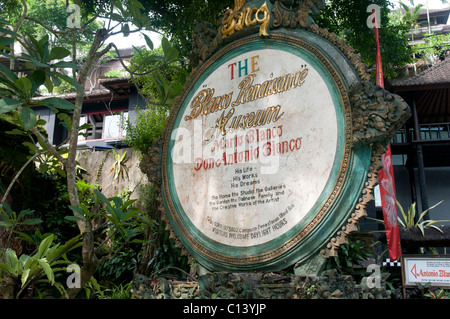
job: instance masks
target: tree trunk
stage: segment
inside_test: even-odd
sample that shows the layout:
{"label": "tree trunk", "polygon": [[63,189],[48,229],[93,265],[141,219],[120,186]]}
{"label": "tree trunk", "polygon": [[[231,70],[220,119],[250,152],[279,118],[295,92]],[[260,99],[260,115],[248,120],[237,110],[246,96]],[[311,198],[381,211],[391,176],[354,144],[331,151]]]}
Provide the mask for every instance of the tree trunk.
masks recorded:
{"label": "tree trunk", "polygon": [[68,294],[71,299],[75,298],[94,274],[99,266],[99,261],[96,256],[94,252],[94,242],[95,240],[94,235],[91,229],[88,224],[88,229],[83,236],[82,257],[83,262],[83,266],[80,270],[80,288],[72,288],[68,290]]}
{"label": "tree trunk", "polygon": [[[75,102],[75,109],[73,115],[69,143],[70,146],[68,155],[66,168],[67,178],[67,183],[70,202],[72,206],[79,206],[79,199],[76,184],[76,159],[78,139],[78,135],[80,124],[80,120],[83,103],[84,93],[78,90]],[[78,220],[77,224],[80,231],[83,235],[82,256],[83,265],[81,268],[81,284],[80,288],[73,288],[69,290],[69,297],[73,299],[90,279],[97,269],[99,265],[99,261],[96,256],[94,251],[95,245],[94,233],[92,231],[92,226],[89,221]],[[87,77],[99,59],[110,50],[111,45],[99,52],[97,52],[109,33],[104,29],[99,29],[96,34],[85,62],[81,69],[77,81],[80,86],[84,87]]]}

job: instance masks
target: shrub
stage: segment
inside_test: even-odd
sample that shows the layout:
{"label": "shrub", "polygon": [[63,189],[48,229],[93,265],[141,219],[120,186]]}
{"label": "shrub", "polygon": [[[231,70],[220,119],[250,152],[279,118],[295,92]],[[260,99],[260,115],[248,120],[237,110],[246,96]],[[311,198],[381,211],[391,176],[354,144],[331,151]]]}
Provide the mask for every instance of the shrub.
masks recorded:
{"label": "shrub", "polygon": [[168,110],[163,107],[152,109],[145,109],[143,110],[137,109],[137,115],[134,126],[128,118],[124,124],[124,128],[127,132],[124,141],[135,150],[139,151],[142,155],[146,154],[149,147],[153,141],[162,136],[165,125],[165,120],[168,115]]}

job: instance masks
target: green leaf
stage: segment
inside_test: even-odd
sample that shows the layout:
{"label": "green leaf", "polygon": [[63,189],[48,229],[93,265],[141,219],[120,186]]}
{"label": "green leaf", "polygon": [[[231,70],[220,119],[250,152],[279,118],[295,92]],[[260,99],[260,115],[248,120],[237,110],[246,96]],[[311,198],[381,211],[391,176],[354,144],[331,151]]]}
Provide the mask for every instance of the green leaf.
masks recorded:
{"label": "green leaf", "polygon": [[68,114],[64,113],[59,113],[58,112],[57,117],[61,122],[60,124],[64,126],[67,130],[70,130],[71,124],[72,123],[72,119]]}
{"label": "green leaf", "polygon": [[23,107],[20,113],[22,123],[25,129],[25,130],[29,130],[34,127],[37,121],[36,115],[34,111],[29,107]]}
{"label": "green leaf", "polygon": [[46,87],[49,92],[49,93],[53,92],[53,82],[51,80],[49,75],[47,74],[46,73],[46,78],[44,82],[44,86]]}
{"label": "green leaf", "polygon": [[178,58],[178,52],[170,43],[167,38],[163,38],[161,43],[163,50],[165,58],[170,62],[176,60],[174,59]]}
{"label": "green leaf", "polygon": [[32,91],[31,93],[32,87],[32,83],[29,78],[24,77],[20,77],[22,78],[18,78],[15,83],[18,89],[22,92],[25,97],[30,98],[32,95]]}
{"label": "green leaf", "polygon": [[37,59],[33,57],[23,53],[21,53],[21,57],[25,59],[30,61],[35,67],[45,68],[49,68],[51,67],[47,64],[43,63]]}
{"label": "green leaf", "polygon": [[28,33],[27,34],[28,38],[32,43],[34,46],[34,48],[31,48],[31,52],[30,50],[28,50],[30,54],[33,54],[36,58],[40,58],[41,61],[45,61],[43,60],[44,54],[45,54],[44,49],[42,46],[43,41],[45,41],[46,38],[48,42],[48,35],[44,36],[42,40],[44,40],[42,41],[38,41],[32,34]]}
{"label": "green leaf", "polygon": [[128,37],[130,33],[130,29],[128,24],[123,24],[122,27],[123,36],[126,37]]}
{"label": "green leaf", "polygon": [[49,36],[50,35],[46,34],[38,41],[39,46],[42,47],[43,51],[42,60],[45,61],[46,61],[48,56],[49,56]]}
{"label": "green leaf", "polygon": [[6,228],[14,226],[14,224],[10,222],[4,221],[0,221],[0,226],[6,227]]}
{"label": "green leaf", "polygon": [[80,86],[78,82],[72,78],[66,75],[60,73],[54,72],[52,72],[52,74],[58,77],[71,84],[80,91],[84,94],[84,89]]}
{"label": "green leaf", "polygon": [[47,98],[39,102],[41,103],[41,104],[53,109],[57,109],[72,110],[76,108],[74,104],[66,100],[60,98],[52,97],[51,98]]}
{"label": "green leaf", "polygon": [[84,212],[81,207],[69,205],[69,208],[75,213],[80,216],[84,219],[84,214],[85,216]]}
{"label": "green leaf", "polygon": [[23,287],[26,283],[31,269],[29,268],[27,268],[23,270],[21,278],[21,285],[22,283],[21,287]]}
{"label": "green leaf", "polygon": [[11,30],[1,27],[0,28],[0,32],[6,34],[10,35],[14,37],[19,37],[21,36],[17,33]]}
{"label": "green leaf", "polygon": [[10,265],[6,264],[0,264],[0,270],[2,269],[9,273],[9,274],[13,274],[14,272],[14,270]]}
{"label": "green leaf", "polygon": [[101,193],[101,192],[96,189],[94,189],[94,192],[99,199],[103,201],[107,206],[111,206],[110,202],[106,197],[106,196]]}
{"label": "green leaf", "polygon": [[142,33],[142,35],[143,35],[148,47],[149,47],[150,50],[153,50],[154,48],[153,42],[152,41],[149,36],[145,35],[147,34]]}
{"label": "green leaf", "polygon": [[18,259],[15,251],[11,249],[8,249],[6,253],[6,264],[7,264],[11,267],[13,271],[15,276],[18,276]]}
{"label": "green leaf", "polygon": [[81,220],[85,221],[85,219],[80,217],[74,216],[66,216],[63,218],[69,221],[73,221],[77,222],[77,221]]}
{"label": "green leaf", "polygon": [[48,62],[52,60],[58,59],[62,59],[70,55],[70,51],[67,49],[63,47],[54,47],[51,51],[46,60]]}
{"label": "green leaf", "polygon": [[52,234],[43,239],[39,246],[38,251],[38,253],[34,256],[37,258],[42,258],[50,247],[54,239],[54,235]]}
{"label": "green leaf", "polygon": [[43,222],[42,219],[36,218],[34,219],[27,219],[22,222],[23,225],[35,225],[39,224]]}
{"label": "green leaf", "polygon": [[29,80],[30,80],[32,85],[31,92],[31,96],[33,96],[36,90],[45,82],[46,78],[46,74],[44,71],[40,70],[36,70],[29,76]]}
{"label": "green leaf", "polygon": [[18,78],[16,74],[4,65],[0,63],[0,72],[4,74],[7,78],[13,82],[15,82]]}
{"label": "green leaf", "polygon": [[3,98],[5,99],[0,99],[0,114],[5,113],[7,113],[18,108],[20,105],[21,107],[22,102],[18,100],[9,98]]}
{"label": "green leaf", "polygon": [[38,260],[39,264],[44,271],[48,279],[52,286],[54,283],[54,274],[52,269],[48,262],[45,258],[42,258]]}
{"label": "green leaf", "polygon": [[123,17],[120,14],[114,13],[111,14],[111,19],[115,20],[116,21],[121,22],[123,21]]}
{"label": "green leaf", "polygon": [[0,45],[6,47],[13,43],[14,42],[14,38],[8,37],[6,37],[0,36]]}
{"label": "green leaf", "polygon": [[51,80],[52,82],[53,80],[52,85],[56,86],[60,86],[62,82],[60,78],[55,75],[56,73],[55,71],[55,74],[51,73],[50,74]]}
{"label": "green leaf", "polygon": [[60,61],[58,62],[50,65],[53,67],[58,68],[65,68],[80,69],[80,66],[76,64],[69,62],[64,61]]}
{"label": "green leaf", "polygon": [[30,154],[34,155],[36,152],[36,145],[30,142],[26,141],[21,144],[27,147],[28,147]]}

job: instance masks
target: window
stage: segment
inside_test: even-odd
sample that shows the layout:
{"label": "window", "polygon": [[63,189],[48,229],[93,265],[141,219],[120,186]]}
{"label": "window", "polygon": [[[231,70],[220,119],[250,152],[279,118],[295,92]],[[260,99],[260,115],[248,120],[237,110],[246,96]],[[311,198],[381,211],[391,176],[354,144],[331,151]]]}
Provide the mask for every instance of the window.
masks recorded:
{"label": "window", "polygon": [[118,111],[113,113],[109,112],[90,113],[84,114],[83,113],[80,119],[80,126],[84,124],[88,124],[91,126],[80,133],[83,133],[83,135],[79,135],[78,141],[90,140],[105,139],[118,139],[122,138],[126,136],[126,132],[123,130],[122,125],[128,118],[128,111]]}

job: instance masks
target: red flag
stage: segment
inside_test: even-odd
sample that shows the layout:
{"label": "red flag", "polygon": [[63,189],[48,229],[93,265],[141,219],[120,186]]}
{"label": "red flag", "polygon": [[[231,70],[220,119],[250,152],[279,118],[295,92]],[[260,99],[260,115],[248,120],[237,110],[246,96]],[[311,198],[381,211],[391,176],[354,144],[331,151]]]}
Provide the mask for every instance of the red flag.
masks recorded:
{"label": "red flag", "polygon": [[[392,160],[390,144],[389,146],[388,144],[386,153],[382,157],[382,161],[383,169],[379,171],[378,177],[379,181],[380,194],[385,226],[387,242],[391,261],[396,260],[401,256],[400,238],[397,215],[396,196]],[[378,27],[375,9],[373,12],[374,29],[377,49],[376,54],[376,84],[384,88],[384,84],[379,41]]]}

